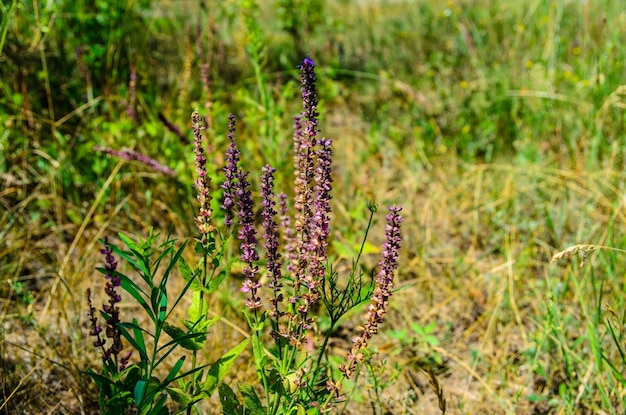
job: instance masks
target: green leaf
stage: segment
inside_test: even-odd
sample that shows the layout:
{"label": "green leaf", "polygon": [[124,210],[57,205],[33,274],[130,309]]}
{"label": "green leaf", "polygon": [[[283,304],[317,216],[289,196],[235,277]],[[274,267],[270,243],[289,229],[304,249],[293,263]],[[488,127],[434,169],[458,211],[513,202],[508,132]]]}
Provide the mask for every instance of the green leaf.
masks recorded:
{"label": "green leaf", "polygon": [[167,314],[167,308],[168,302],[167,295],[164,290],[162,292],[159,304],[159,320],[160,322],[164,322],[166,318]]}
{"label": "green leaf", "polygon": [[151,275],[149,268],[146,267],[144,254],[144,250],[136,245],[131,239],[122,234],[118,234],[122,240],[130,250],[130,252],[122,250],[114,246],[112,246],[114,253],[121,257],[138,271],[146,283],[151,284],[150,274]]}
{"label": "green leaf", "polygon": [[227,415],[243,415],[244,413],[243,409],[237,397],[233,391],[229,386],[225,384],[221,384],[219,387],[219,392],[220,400],[222,407],[222,414]]}
{"label": "green leaf", "polygon": [[[378,254],[381,252],[381,248],[378,246],[368,242],[367,242],[362,245],[362,254]],[[352,248],[357,249],[358,249],[358,245],[356,245]]]}
{"label": "green leaf", "polygon": [[267,311],[263,312],[260,316],[256,316],[255,318],[251,318],[254,317],[246,311],[243,311],[244,315],[245,316],[250,328],[255,332],[262,332],[264,328],[268,312]]}
{"label": "green leaf", "polygon": [[437,337],[433,335],[429,334],[425,336],[425,339],[428,344],[432,346],[437,346],[439,345],[439,341]]}
{"label": "green leaf", "polygon": [[135,406],[140,407],[142,403],[148,383],[148,381],[144,379],[140,379],[136,384],[134,390],[134,400]]}
{"label": "green leaf", "polygon": [[102,375],[95,372],[91,369],[87,369],[86,374],[91,378],[92,378],[98,387],[101,390],[109,387],[115,383],[108,377]]}
{"label": "green leaf", "polygon": [[146,128],[146,130],[149,136],[154,137],[157,135],[158,129],[156,123],[147,122],[142,125]]}
{"label": "green leaf", "polygon": [[179,270],[182,276],[186,283],[190,285],[191,290],[195,293],[200,291],[200,283],[197,281],[196,276],[197,272],[192,271],[192,270],[184,259],[181,259],[179,263]]}
{"label": "green leaf", "polygon": [[129,237],[120,232],[118,235],[119,237],[122,241],[131,251],[136,252],[140,255],[138,256],[143,256],[144,250],[140,247]]}
{"label": "green leaf", "polygon": [[164,274],[160,285],[164,288],[171,272],[174,268],[181,257],[184,249],[186,245],[185,241],[179,248],[174,255],[170,260],[169,264]]}
{"label": "green leaf", "polygon": [[123,381],[123,384],[128,391],[133,390],[136,384],[141,378],[141,372],[140,368],[136,365],[132,365],[125,369],[126,376]]}
{"label": "green leaf", "polygon": [[[171,240],[167,240],[162,244],[158,247],[160,252],[156,259],[153,263],[153,266],[155,270],[159,268],[162,260],[171,255],[172,249],[173,251],[175,241]],[[147,245],[147,250],[151,245]],[[152,253],[150,251],[150,256]]]}
{"label": "green leaf", "polygon": [[535,369],[536,373],[539,374],[542,378],[547,379],[548,379],[545,369],[540,365],[542,364],[538,363]]}
{"label": "green leaf", "polygon": [[194,320],[184,320],[182,321],[186,328],[190,331],[196,333],[200,333],[207,334],[210,327],[216,322],[220,319],[220,316],[215,316],[208,321],[204,315],[197,320],[193,321]]}
{"label": "green leaf", "polygon": [[341,241],[333,240],[331,243],[334,251],[339,258],[356,258],[360,249],[360,245],[351,244],[349,243],[345,243],[345,241]]}
{"label": "green leaf", "polygon": [[626,385],[626,379],[621,373],[606,356],[603,353],[602,358],[609,366],[619,382],[623,385]]}
{"label": "green leaf", "polygon": [[151,304],[153,309],[157,314],[158,322],[164,322],[167,314],[167,295],[164,288],[158,287],[153,287],[151,294]]}
{"label": "green leaf", "polygon": [[398,340],[402,342],[406,338],[407,330],[408,329],[404,328],[400,330],[387,330],[387,334],[394,339]]}
{"label": "green leaf", "polygon": [[189,333],[182,329],[178,327],[172,325],[168,323],[164,323],[163,330],[169,335],[170,335],[175,342],[182,347],[188,350],[199,350],[203,348],[205,335],[204,333],[197,333],[191,332]]}
{"label": "green leaf", "polygon": [[166,385],[170,383],[174,379],[184,363],[185,359],[186,356],[181,356],[183,357],[179,358],[175,365],[174,365],[165,379],[163,383],[164,384]]}
{"label": "green leaf", "polygon": [[144,309],[148,314],[154,322],[154,315],[147,302],[145,298],[148,295],[130,279],[126,276],[122,274],[116,273],[120,277],[121,281],[121,287],[135,299]]}
{"label": "green leaf", "polygon": [[[192,377],[195,373],[203,372],[206,367],[208,367],[208,364],[204,365],[202,365],[191,370],[184,372],[183,372],[178,375],[173,380],[177,381],[181,379]],[[199,388],[195,394],[194,393],[194,398],[200,396],[204,399],[208,399],[210,396],[206,395]]]}
{"label": "green leaf", "polygon": [[290,394],[295,390],[296,386],[293,384],[294,389],[292,390],[290,387],[290,381],[286,378],[290,378],[293,374],[292,380],[298,375],[296,371],[289,373],[285,379],[275,367],[279,367],[282,362],[277,359],[272,369],[270,369],[267,377],[268,383],[268,389],[271,394],[275,394],[283,396],[286,396],[288,390]]}
{"label": "green leaf", "polygon": [[227,276],[229,273],[230,267],[227,269],[221,270],[216,277],[212,280],[211,280],[207,289],[207,293],[210,294],[216,291],[219,287],[222,282]]}
{"label": "green leaf", "polygon": [[132,404],[132,398],[130,392],[126,391],[120,391],[118,390],[116,394],[111,397],[110,399],[106,400],[104,405],[108,410],[104,413],[114,415],[124,412],[126,408]]}
{"label": "green leaf", "polygon": [[251,385],[245,384],[239,386],[239,390],[243,398],[246,410],[246,414],[255,415],[265,415],[265,410],[258,396]]}
{"label": "green leaf", "polygon": [[136,337],[136,330],[142,331],[136,324],[132,323],[119,323],[120,331],[122,335],[140,355],[141,361],[146,361],[149,359],[145,348],[145,343],[143,343],[143,335],[141,335],[141,340],[142,344],[139,343],[134,336],[131,336],[127,329],[131,328]]}
{"label": "green leaf", "polygon": [[256,364],[257,368],[262,369],[266,364],[267,358],[264,352],[263,346],[258,337],[259,336],[252,335],[252,342],[253,354]]}
{"label": "green leaf", "polygon": [[160,234],[153,235],[153,230],[152,226],[149,230],[148,237],[144,240],[140,238],[139,245],[141,250],[142,249],[145,253],[145,251],[149,251],[154,244],[158,238]]}
{"label": "green leaf", "polygon": [[192,299],[192,303],[188,310],[188,316],[190,321],[196,322],[205,316],[208,310],[208,304],[206,301],[206,296],[202,295],[201,291],[193,291]]}
{"label": "green leaf", "polygon": [[289,394],[294,394],[298,388],[295,383],[298,376],[298,372],[292,371],[286,375],[282,382],[274,382],[273,385],[273,389],[275,389],[275,392],[280,392],[281,389],[285,391]]}
{"label": "green leaf", "polygon": [[146,413],[142,410],[145,408],[150,408],[150,411],[146,414],[154,414],[169,413],[167,412],[163,412],[161,408],[168,396],[162,393],[156,404],[154,403],[157,396],[166,389],[167,384],[162,382],[156,377],[152,376],[149,381],[142,380],[142,382],[146,382],[146,386],[143,387],[144,391],[144,395],[140,406],[138,406],[140,414]]}
{"label": "green leaf", "polygon": [[425,334],[425,332],[424,328],[420,325],[416,323],[411,323],[410,326],[414,333],[419,335],[421,336]]}
{"label": "green leaf", "polygon": [[211,365],[205,381],[201,389],[208,394],[207,395],[211,396],[217,387],[222,381],[227,372],[231,369],[239,355],[244,351],[248,344],[249,340],[248,338],[227,352],[219,359]]}
{"label": "green leaf", "polygon": [[166,333],[175,340],[185,336],[187,333],[186,331],[180,328],[175,326],[168,323],[164,323],[163,328]]}
{"label": "green leaf", "polygon": [[166,415],[170,414],[168,408],[164,406],[167,399],[167,395],[162,395],[150,411],[148,415]]}
{"label": "green leaf", "polygon": [[142,329],[141,328],[138,323],[137,319],[133,318],[133,329],[134,337],[138,346],[137,349],[143,358],[144,355],[147,356],[146,348]]}
{"label": "green leaf", "polygon": [[182,389],[178,388],[166,388],[167,393],[169,394],[173,401],[179,404],[184,407],[186,407],[191,403],[191,399],[188,394],[187,392]]}
{"label": "green leaf", "polygon": [[138,252],[131,252],[123,251],[113,246],[113,251],[121,258],[129,264],[138,272],[141,277],[148,285],[152,285],[152,279],[150,271],[142,261],[144,259],[142,254]]}
{"label": "green leaf", "polygon": [[203,255],[204,254],[209,252],[206,252],[201,242],[202,241],[197,241],[194,246],[194,249],[195,253]]}
{"label": "green leaf", "polygon": [[204,375],[204,370],[202,370],[197,373],[195,379],[193,381],[197,383],[198,383],[203,379]]}
{"label": "green leaf", "polygon": [[[205,317],[203,317],[196,321],[183,320],[182,322],[186,328],[185,336],[182,340],[188,338],[192,340],[201,348],[206,341],[208,330],[215,322],[219,320],[220,316],[216,316],[211,319],[207,321]],[[180,345],[188,349],[192,350],[196,350],[195,346],[190,344],[188,345],[181,342]]]}
{"label": "green leaf", "polygon": [[310,408],[306,410],[306,415],[315,415],[320,414],[320,410],[318,408],[314,407],[310,407]]}

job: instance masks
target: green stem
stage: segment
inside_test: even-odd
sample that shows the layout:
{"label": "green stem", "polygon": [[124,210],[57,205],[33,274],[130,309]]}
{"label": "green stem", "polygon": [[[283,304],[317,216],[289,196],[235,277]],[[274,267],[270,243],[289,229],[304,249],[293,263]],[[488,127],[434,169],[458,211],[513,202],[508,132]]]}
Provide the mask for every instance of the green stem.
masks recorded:
{"label": "green stem", "polygon": [[359,252],[355,261],[352,269],[351,273],[353,276],[355,272],[361,257],[364,250],[365,243],[367,239],[368,234],[371,228],[372,223],[374,215],[374,211],[370,210],[370,215],[363,240]]}
{"label": "green stem", "polygon": [[[331,315],[331,324],[325,336],[324,341],[322,346],[319,350],[318,357],[316,362],[315,371],[313,372],[314,376],[312,381],[314,385],[317,380],[317,374],[321,365],[322,359],[330,338],[332,332],[335,326],[338,322],[342,315],[337,316]],[[370,231],[374,215],[374,211],[370,210],[370,215],[361,246],[358,254],[351,271],[351,280],[357,271],[357,267],[361,256],[364,250],[365,243],[369,232]],[[332,297],[330,303],[333,304],[334,300]],[[332,313],[329,309],[329,313],[332,314]]]}
{"label": "green stem", "polygon": [[2,32],[0,35],[0,56],[2,53],[3,47],[6,40],[6,36],[8,31],[9,23],[11,20],[9,16],[16,7],[18,3],[18,1],[17,0],[13,0],[11,4],[11,5],[7,11],[3,10],[3,13],[5,17],[3,20],[2,28]]}
{"label": "green stem", "polygon": [[[196,372],[195,371],[197,363],[197,352],[195,349],[192,354],[192,371]],[[190,394],[193,396],[195,394],[196,390],[195,385],[196,387],[195,382],[191,382],[190,390]],[[187,415],[191,415],[193,406],[189,406],[187,409]],[[195,381],[195,376],[193,378]]]}

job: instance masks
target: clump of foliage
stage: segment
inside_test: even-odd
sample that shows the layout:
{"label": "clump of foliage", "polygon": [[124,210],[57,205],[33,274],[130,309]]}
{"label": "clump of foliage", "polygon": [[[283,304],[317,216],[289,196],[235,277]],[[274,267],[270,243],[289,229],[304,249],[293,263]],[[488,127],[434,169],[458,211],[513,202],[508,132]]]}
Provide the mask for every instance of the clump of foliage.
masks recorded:
{"label": "clump of foliage", "polygon": [[[137,243],[120,233],[127,250],[114,249],[106,239],[104,245],[107,302],[100,313],[106,322],[105,338],[90,299],[91,335],[95,337],[94,346],[102,350],[103,368],[100,372],[87,371],[100,388],[100,407],[106,414],[122,413],[133,408],[145,414],[166,414],[168,396],[178,404],[179,409],[191,413],[199,402],[211,397],[218,386],[223,413],[231,415],[247,413],[287,414],[294,412],[322,413],[348,398],[342,391],[342,382],[355,374],[371,339],[376,333],[389,306],[400,247],[401,207],[391,206],[386,217],[385,239],[375,283],[366,283],[356,261],[348,276],[342,279],[330,265],[328,250],[331,220],[332,160],[332,140],[319,137],[315,64],[308,56],[300,65],[303,109],[295,119],[294,148],[293,216],[291,216],[286,193],[275,196],[274,183],[276,169],[266,164],[261,173],[261,210],[264,246],[259,246],[254,222],[255,214],[249,175],[240,165],[240,153],[235,138],[235,117],[230,116],[222,205],[225,214],[221,223],[213,212],[211,179],[207,171],[203,137],[204,123],[197,111],[192,115],[199,213],[195,220],[200,236],[194,247],[201,258],[193,268],[181,257],[186,244],[176,248],[172,238],[155,248],[156,236]],[[211,363],[199,363],[198,352],[203,349],[211,327],[218,319],[208,317],[208,299],[229,275],[234,259],[229,257],[227,247],[234,236],[238,239],[244,279],[240,291],[247,296],[244,313],[251,330],[250,337]],[[346,361],[334,368],[328,359],[327,348],[330,336],[342,317],[354,307],[369,299],[370,303],[363,327],[354,339]],[[251,384],[237,385],[240,399],[230,386],[220,382],[250,342],[264,401]],[[135,317],[130,323],[120,320],[120,287],[130,295],[148,315],[151,327],[141,326]],[[320,344],[314,344],[315,306],[324,305],[331,323]],[[177,267],[186,284],[182,292],[173,299],[168,294],[168,280]],[[121,256],[142,278],[141,285],[118,271],[113,252]],[[187,319],[175,324],[170,317],[176,308],[182,306],[187,292],[192,296]],[[159,368],[179,348],[182,352],[164,378],[158,376]],[[122,337],[138,355],[138,362],[131,362],[131,353],[122,356]],[[264,287],[269,291],[265,301],[260,295]],[[157,276],[162,263],[166,268],[159,280]],[[185,370],[185,359],[191,355],[191,365]],[[260,270],[262,263],[265,269],[264,284]],[[171,337],[170,341],[162,340],[163,332]]]}

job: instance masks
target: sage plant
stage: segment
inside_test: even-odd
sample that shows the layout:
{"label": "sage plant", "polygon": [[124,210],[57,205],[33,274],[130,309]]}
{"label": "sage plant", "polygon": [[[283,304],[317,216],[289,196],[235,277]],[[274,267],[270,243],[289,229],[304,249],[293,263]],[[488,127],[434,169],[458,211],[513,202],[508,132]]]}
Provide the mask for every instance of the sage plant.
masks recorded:
{"label": "sage plant", "polygon": [[198,112],[192,113],[192,126],[194,133],[194,150],[195,158],[194,162],[196,167],[197,178],[194,183],[197,189],[197,199],[199,203],[199,214],[196,218],[196,224],[200,233],[202,244],[207,245],[210,234],[216,229],[212,223],[212,218],[213,214],[211,206],[211,180],[206,168],[206,158],[204,155],[204,147],[202,141],[203,137],[202,132],[205,128]]}
{"label": "sage plant", "polygon": [[[223,414],[232,415],[244,413],[265,414],[321,413],[330,410],[337,402],[350,399],[342,382],[354,375],[363,359],[363,354],[386,314],[393,288],[401,240],[400,227],[402,220],[400,206],[391,206],[386,217],[385,239],[377,275],[368,283],[358,264],[377,208],[370,204],[370,215],[360,252],[348,274],[342,275],[332,268],[330,258],[333,141],[320,135],[315,63],[308,55],[300,65],[302,112],[294,118],[293,157],[294,174],[292,191],[277,192],[275,186],[277,170],[267,163],[260,172],[260,206],[256,207],[249,173],[241,165],[241,153],[237,145],[235,117],[230,114],[221,203],[225,216],[214,215],[212,204],[212,186],[205,156],[205,123],[196,110],[192,115],[198,212],[194,219],[199,233],[193,250],[201,256],[196,264],[189,264],[181,257],[187,242],[180,245],[173,238],[157,244],[158,234],[136,242],[123,234],[118,235],[126,248],[118,249],[104,239],[105,269],[107,302],[100,312],[106,322],[106,329],[99,325],[89,292],[89,317],[94,346],[102,351],[104,367],[101,373],[87,370],[101,390],[101,409],[108,414],[132,412],[161,415],[169,413],[167,402],[179,413],[201,413],[197,405],[218,390]],[[242,262],[244,279],[239,290],[245,297],[243,310],[251,330],[250,338],[243,341],[212,362],[203,362],[198,352],[205,349],[209,329],[218,319],[208,317],[208,297],[219,289],[235,261]],[[337,365],[328,359],[328,347],[331,334],[348,311],[369,301],[364,327],[356,335],[343,364]],[[259,379],[258,388],[248,384],[237,384],[238,394],[222,380],[250,343]],[[143,326],[136,319],[122,321],[119,308],[120,287],[136,301],[147,317]],[[183,278],[185,288],[174,298],[169,298],[167,280],[176,272]],[[126,262],[139,276],[139,281],[119,272],[114,254]],[[325,310],[330,324],[324,334],[315,331],[315,318]],[[173,322],[173,310],[187,304],[187,318]],[[124,341],[136,352],[131,363],[129,354],[119,358]],[[239,258],[229,258],[234,238],[238,245]],[[152,164],[135,156],[107,151],[111,154]],[[174,362],[165,373],[161,367],[168,356]],[[257,212],[261,219],[260,230],[256,225]],[[181,301],[190,292],[191,301]],[[164,341],[164,333],[172,339]]]}
{"label": "sage plant", "polygon": [[[104,256],[105,260],[106,279],[105,292],[108,298],[108,303],[102,306],[103,315],[105,316],[106,324],[105,337],[100,336],[103,330],[96,315],[96,309],[93,305],[91,295],[91,290],[88,288],[87,295],[89,307],[89,318],[91,326],[91,330],[89,334],[96,339],[93,343],[94,347],[101,349],[103,362],[110,370],[123,370],[128,358],[118,366],[118,357],[123,348],[121,338],[121,331],[119,325],[120,321],[120,310],[118,305],[121,301],[121,297],[117,290],[121,285],[121,278],[116,274],[117,262],[114,257],[112,248],[107,238],[104,239],[104,247],[100,252]],[[109,341],[107,347],[107,338]]]}
{"label": "sage plant", "polygon": [[[319,136],[318,103],[314,62],[308,55],[300,65],[303,111],[294,118],[293,150],[294,158],[293,213],[289,214],[289,202],[285,192],[278,195],[278,212],[274,186],[276,169],[269,165],[264,166],[261,173],[261,215],[264,241],[262,245],[267,284],[261,285],[263,272],[258,266],[260,246],[257,242],[253,221],[254,209],[247,173],[239,166],[240,154],[236,144],[233,115],[229,116],[229,144],[223,189],[223,206],[226,210],[226,225],[231,225],[236,211],[238,235],[240,242],[240,259],[244,264],[244,281],[240,290],[247,295],[248,320],[252,330],[253,353],[265,398],[264,403],[251,385],[238,385],[239,391],[244,398],[242,404],[229,385],[221,385],[220,392],[223,413],[236,415],[242,406],[252,413],[278,414],[307,413],[313,408],[319,412],[325,412],[342,399],[342,381],[354,374],[363,358],[362,353],[382,322],[392,290],[401,240],[400,227],[402,220],[399,206],[390,206],[386,221],[385,241],[375,283],[369,285],[363,282],[356,260],[351,273],[340,284],[338,275],[330,266],[328,258],[331,219],[332,165],[332,140]],[[326,358],[330,334],[348,310],[368,300],[370,304],[364,329],[356,336],[346,362],[333,370]],[[315,316],[321,299],[330,317],[331,325],[319,345],[313,332]],[[273,346],[268,343],[263,330],[268,319]],[[265,288],[267,293],[265,303],[260,294]]]}

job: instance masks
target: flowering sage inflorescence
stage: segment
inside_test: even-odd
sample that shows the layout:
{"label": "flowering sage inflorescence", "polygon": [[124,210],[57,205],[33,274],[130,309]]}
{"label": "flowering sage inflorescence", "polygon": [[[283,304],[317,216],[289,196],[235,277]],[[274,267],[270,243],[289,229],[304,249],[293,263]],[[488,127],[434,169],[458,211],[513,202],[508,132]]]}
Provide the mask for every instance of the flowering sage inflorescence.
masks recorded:
{"label": "flowering sage inflorescence", "polygon": [[[101,337],[102,328],[99,324],[96,315],[96,308],[93,306],[91,298],[91,289],[86,290],[89,304],[89,316],[91,327],[90,335],[95,337],[94,346],[101,349],[103,353],[103,361],[108,365],[116,365],[118,356],[123,349],[121,337],[121,331],[119,325],[120,321],[120,310],[118,305],[121,301],[121,297],[117,290],[121,285],[121,278],[116,274],[117,262],[113,254],[113,250],[106,236],[104,242],[104,247],[100,252],[104,256],[105,260],[106,279],[105,290],[108,300],[108,304],[103,304],[102,310],[107,316],[105,333],[106,339],[110,339],[110,345],[106,347],[107,343],[105,339]],[[121,371],[129,358],[124,358],[120,365]]]}
{"label": "flowering sage inflorescence", "polygon": [[348,356],[348,360],[347,364],[339,366],[339,370],[348,378],[353,374],[356,367],[363,359],[362,350],[367,347],[369,340],[377,333],[378,327],[387,311],[388,307],[388,300],[391,295],[394,283],[394,275],[398,265],[397,262],[401,242],[400,225],[403,219],[399,213],[402,208],[398,206],[391,206],[386,217],[385,238],[385,242],[383,245],[383,250],[379,264],[379,271],[376,278],[376,286],[370,300],[370,304],[365,319],[365,324],[360,335],[353,338],[353,346]]}
{"label": "flowering sage inflorescence", "polygon": [[204,155],[204,147],[202,141],[202,132],[205,128],[201,118],[197,111],[194,111],[192,118],[192,125],[194,133],[194,147],[196,171],[198,175],[195,181],[195,185],[197,189],[197,199],[200,205],[199,214],[196,218],[196,224],[201,235],[203,245],[207,243],[208,236],[215,228],[211,222],[213,214],[211,206],[211,180],[206,168],[206,158]]}
{"label": "flowering sage inflorescence", "polygon": [[229,140],[229,146],[226,152],[226,166],[224,167],[225,177],[224,183],[222,185],[224,201],[221,207],[225,212],[225,226],[229,226],[233,224],[233,211],[235,207],[235,187],[238,174],[239,150],[236,146],[235,139],[235,118],[233,114],[229,114],[229,132],[228,136]]}

